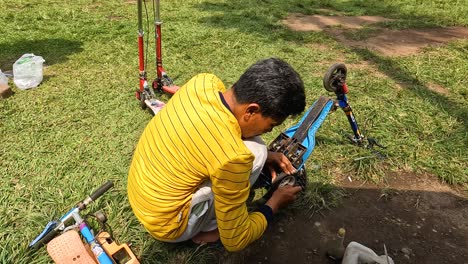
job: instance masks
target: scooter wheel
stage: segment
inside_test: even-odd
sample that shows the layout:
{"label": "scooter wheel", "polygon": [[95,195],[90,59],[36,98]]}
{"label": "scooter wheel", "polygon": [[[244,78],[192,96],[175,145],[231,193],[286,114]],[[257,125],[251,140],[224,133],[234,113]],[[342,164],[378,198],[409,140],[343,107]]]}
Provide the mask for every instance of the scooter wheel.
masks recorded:
{"label": "scooter wheel", "polygon": [[323,82],[324,88],[328,91],[337,93],[336,92],[345,84],[346,80],[347,69],[344,63],[337,63],[335,64],[334,64],[328,69],[323,78]]}
{"label": "scooter wheel", "polygon": [[273,192],[277,190],[280,187],[287,186],[285,185],[296,186],[301,186],[303,191],[304,190],[305,190],[307,186],[308,182],[305,166],[303,166],[296,174],[292,175],[288,175],[283,172],[279,173],[279,174],[276,179],[272,182],[270,187],[267,192],[262,198],[266,201],[272,196]]}
{"label": "scooter wheel", "polygon": [[287,175],[289,176],[284,177],[279,184],[278,188],[279,187],[282,187],[287,185],[294,186],[296,183],[295,177],[291,175]]}

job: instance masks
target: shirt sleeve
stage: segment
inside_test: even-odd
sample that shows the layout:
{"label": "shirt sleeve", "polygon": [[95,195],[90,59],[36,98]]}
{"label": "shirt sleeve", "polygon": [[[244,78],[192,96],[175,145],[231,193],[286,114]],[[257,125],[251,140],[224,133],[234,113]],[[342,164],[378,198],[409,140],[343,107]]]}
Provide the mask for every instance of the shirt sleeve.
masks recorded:
{"label": "shirt sleeve", "polygon": [[252,167],[253,155],[240,155],[234,159],[227,162],[211,176],[212,188],[214,195],[216,217],[221,240],[225,248],[229,251],[237,251],[241,250],[261,236],[267,227],[267,221],[264,215],[260,212],[254,212],[249,214],[246,204],[249,195],[250,187],[249,179]]}

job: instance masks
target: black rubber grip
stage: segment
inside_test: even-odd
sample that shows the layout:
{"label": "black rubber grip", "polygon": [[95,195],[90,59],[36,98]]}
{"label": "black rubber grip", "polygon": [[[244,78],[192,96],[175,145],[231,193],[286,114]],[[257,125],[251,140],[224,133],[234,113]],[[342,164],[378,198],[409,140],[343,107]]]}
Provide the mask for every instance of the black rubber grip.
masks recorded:
{"label": "black rubber grip", "polygon": [[113,183],[112,181],[108,181],[100,187],[89,196],[93,201],[100,197],[103,194],[115,185]]}

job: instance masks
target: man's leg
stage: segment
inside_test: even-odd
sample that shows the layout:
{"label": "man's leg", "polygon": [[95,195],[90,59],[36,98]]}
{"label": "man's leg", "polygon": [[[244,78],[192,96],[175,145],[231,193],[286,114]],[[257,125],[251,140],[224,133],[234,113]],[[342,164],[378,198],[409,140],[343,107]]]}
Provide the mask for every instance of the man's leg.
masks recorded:
{"label": "man's leg", "polygon": [[[190,239],[199,233],[204,231],[209,226],[214,224],[211,223],[213,218],[215,219],[214,206],[214,197],[211,188],[211,182],[205,182],[192,196],[191,206],[190,210],[188,223],[186,229],[182,235],[178,238],[168,242],[180,242],[185,241]],[[214,226],[211,230],[212,230],[217,228],[216,222]]]}
{"label": "man's leg", "polygon": [[267,148],[264,142],[261,138],[260,136],[257,136],[252,138],[244,140],[245,145],[249,148],[250,151],[254,154],[255,158],[253,165],[252,171],[250,177],[250,182],[251,186],[255,183],[259,176],[265,164],[267,157],[268,153]]}
{"label": "man's leg", "polygon": [[[206,182],[193,194],[191,207],[189,215],[189,221],[185,232],[178,239],[169,242],[178,242],[185,241],[192,238],[194,242],[198,243],[209,242],[213,242],[219,239],[219,236],[214,208],[214,197],[211,188],[211,182]],[[250,184],[253,185],[259,176],[267,158],[267,149],[263,140],[258,136],[244,140],[245,144],[254,155],[255,157],[252,170],[250,177]]]}

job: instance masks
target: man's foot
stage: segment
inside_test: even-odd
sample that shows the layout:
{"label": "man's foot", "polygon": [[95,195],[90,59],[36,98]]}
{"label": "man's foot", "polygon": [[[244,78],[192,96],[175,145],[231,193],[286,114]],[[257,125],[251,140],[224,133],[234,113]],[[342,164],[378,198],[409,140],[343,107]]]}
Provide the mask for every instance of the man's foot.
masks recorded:
{"label": "man's foot", "polygon": [[197,244],[202,244],[214,242],[218,241],[220,237],[218,229],[216,229],[211,231],[205,232],[201,232],[196,235],[192,238],[192,241]]}

